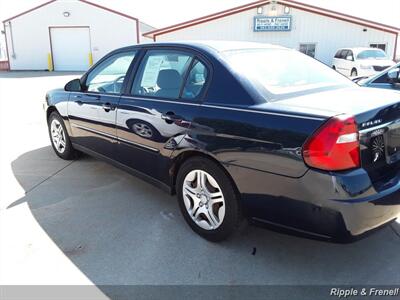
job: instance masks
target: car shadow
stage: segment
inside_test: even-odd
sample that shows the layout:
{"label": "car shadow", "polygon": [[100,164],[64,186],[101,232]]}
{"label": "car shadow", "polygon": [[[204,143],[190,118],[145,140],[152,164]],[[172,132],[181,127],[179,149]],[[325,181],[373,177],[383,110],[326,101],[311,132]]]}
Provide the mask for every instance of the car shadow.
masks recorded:
{"label": "car shadow", "polygon": [[[272,285],[276,284],[297,285],[339,285],[398,284],[400,280],[400,239],[396,232],[400,232],[397,223],[376,232],[372,235],[351,244],[338,244],[297,237],[252,226],[244,226],[230,240],[220,243],[212,243],[204,240],[192,232],[181,217],[176,199],[160,190],[108,164],[86,156],[70,164],[60,166],[56,173],[43,162],[45,158],[53,162],[55,157],[50,146],[25,153],[11,163],[14,176],[27,193],[24,197],[9,205],[6,209],[11,209],[23,203],[27,203],[32,214],[38,223],[57,246],[92,282],[108,293],[104,285],[195,285],[199,284],[220,285]],[[43,177],[37,178],[27,170],[27,165]]]}
{"label": "car shadow", "polygon": [[79,78],[83,73],[84,72],[64,71],[55,71],[51,72],[47,71],[0,71],[0,78],[25,78],[46,77],[67,76],[71,76],[75,75]]}

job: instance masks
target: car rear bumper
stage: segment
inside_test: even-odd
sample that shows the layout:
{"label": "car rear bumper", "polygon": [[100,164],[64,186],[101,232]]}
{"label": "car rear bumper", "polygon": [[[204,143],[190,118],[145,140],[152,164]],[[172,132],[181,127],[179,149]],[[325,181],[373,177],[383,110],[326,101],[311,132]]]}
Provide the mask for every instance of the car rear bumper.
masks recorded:
{"label": "car rear bumper", "polygon": [[396,218],[400,213],[400,172],[394,177],[381,182],[372,183],[366,171],[362,169],[338,173],[322,172],[310,169],[300,178],[286,177],[261,171],[234,166],[227,166],[228,171],[236,182],[241,195],[243,208],[247,216],[255,220],[291,228],[296,230],[329,237],[337,237],[341,235],[347,235],[356,236],[378,227]]}

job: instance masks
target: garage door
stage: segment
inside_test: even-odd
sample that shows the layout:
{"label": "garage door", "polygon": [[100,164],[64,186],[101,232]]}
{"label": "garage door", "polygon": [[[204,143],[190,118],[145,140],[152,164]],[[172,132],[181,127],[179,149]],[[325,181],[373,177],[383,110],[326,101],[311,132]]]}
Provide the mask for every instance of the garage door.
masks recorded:
{"label": "garage door", "polygon": [[77,27],[73,28],[50,28],[51,44],[54,68],[57,71],[86,71],[89,67],[89,55],[91,51],[90,48],[90,33],[88,27]]}

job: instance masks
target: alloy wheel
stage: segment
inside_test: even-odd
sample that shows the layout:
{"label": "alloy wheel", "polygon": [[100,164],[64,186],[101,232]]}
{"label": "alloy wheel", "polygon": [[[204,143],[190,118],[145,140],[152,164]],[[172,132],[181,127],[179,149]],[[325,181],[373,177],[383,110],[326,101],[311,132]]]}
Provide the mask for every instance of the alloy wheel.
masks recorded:
{"label": "alloy wheel", "polygon": [[133,129],[135,133],[143,137],[150,138],[152,137],[153,133],[151,129],[148,125],[141,123],[137,123],[133,125]]}
{"label": "alloy wheel", "polygon": [[222,223],[225,216],[225,199],[221,189],[216,180],[208,173],[202,170],[193,170],[187,174],[184,180],[182,190],[184,202],[187,212],[195,223],[200,227],[206,230],[216,230]]}
{"label": "alloy wheel", "polygon": [[60,154],[64,153],[64,152],[66,148],[66,139],[64,130],[61,124],[57,119],[53,119],[51,123],[51,132],[52,142],[55,148]]}

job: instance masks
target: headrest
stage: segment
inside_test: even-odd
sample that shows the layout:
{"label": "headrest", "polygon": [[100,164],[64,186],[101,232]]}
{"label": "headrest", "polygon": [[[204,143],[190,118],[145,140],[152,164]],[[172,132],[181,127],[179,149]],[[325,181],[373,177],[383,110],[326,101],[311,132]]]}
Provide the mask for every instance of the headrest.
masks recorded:
{"label": "headrest", "polygon": [[158,75],[157,84],[160,89],[177,89],[181,87],[181,83],[182,79],[181,76],[178,71],[177,71],[173,69],[164,69],[166,70],[161,70]]}

